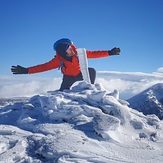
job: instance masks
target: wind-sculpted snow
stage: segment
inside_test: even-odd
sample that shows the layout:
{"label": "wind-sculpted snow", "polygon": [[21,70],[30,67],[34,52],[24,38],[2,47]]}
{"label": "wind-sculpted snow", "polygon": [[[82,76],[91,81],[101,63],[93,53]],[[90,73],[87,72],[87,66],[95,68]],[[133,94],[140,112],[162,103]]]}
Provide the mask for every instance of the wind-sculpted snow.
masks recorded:
{"label": "wind-sculpted snow", "polygon": [[45,162],[49,163],[54,162],[62,163],[69,162],[83,163],[88,162],[98,163],[131,162],[143,162],[147,161],[152,162],[161,162],[163,159],[162,151],[163,139],[162,133],[163,125],[157,116],[154,115],[146,116],[139,112],[127,106],[129,102],[119,99],[119,92],[116,90],[112,92],[108,92],[99,84],[92,85],[84,82],[80,82],[73,86],[71,90],[62,92],[58,91],[52,91],[46,96],[40,95],[34,96],[27,102],[18,102],[1,108],[0,111],[0,161],[8,163],[20,162],[39,163]]}

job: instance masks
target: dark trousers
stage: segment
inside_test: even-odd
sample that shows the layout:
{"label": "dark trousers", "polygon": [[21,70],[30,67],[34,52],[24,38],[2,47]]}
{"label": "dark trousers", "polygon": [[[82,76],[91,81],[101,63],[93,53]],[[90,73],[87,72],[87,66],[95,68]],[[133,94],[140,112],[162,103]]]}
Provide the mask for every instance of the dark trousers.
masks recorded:
{"label": "dark trousers", "polygon": [[[62,91],[65,89],[68,89],[69,90],[72,85],[77,81],[82,81],[83,79],[82,73],[80,73],[76,76],[71,76],[65,75],[63,76],[63,80],[61,84],[61,86],[59,90]],[[90,77],[91,84],[94,84],[96,76],[96,70],[93,68],[88,68]]]}

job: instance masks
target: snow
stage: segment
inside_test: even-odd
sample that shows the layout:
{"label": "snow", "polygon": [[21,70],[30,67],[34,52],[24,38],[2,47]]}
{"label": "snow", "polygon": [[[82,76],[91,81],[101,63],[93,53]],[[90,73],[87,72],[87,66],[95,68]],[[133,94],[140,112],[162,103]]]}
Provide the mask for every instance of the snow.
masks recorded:
{"label": "snow", "polygon": [[140,93],[133,97],[128,100],[129,103],[132,108],[142,112],[146,115],[150,114],[154,114],[158,116],[162,121],[163,117],[163,83],[158,83]]}
{"label": "snow", "polygon": [[85,48],[79,48],[75,49],[77,50],[78,57],[81,71],[83,78],[83,80],[89,82],[87,83],[91,83],[90,78],[89,72],[88,69],[88,61],[87,57],[86,50]]}
{"label": "snow", "polygon": [[123,162],[128,163],[137,163],[150,162],[161,163],[163,159],[163,122],[155,115],[145,115],[129,107],[129,103],[125,100],[119,99],[119,92],[115,89],[112,93],[107,90],[100,84],[91,85],[83,81],[77,83],[72,86],[71,90],[62,92],[56,91],[49,91],[47,95],[37,95],[33,96],[28,100],[11,103],[5,106],[1,106],[0,113],[0,163],[14,163],[18,162],[23,163],[50,163],[54,162],[61,163],[115,163]]}

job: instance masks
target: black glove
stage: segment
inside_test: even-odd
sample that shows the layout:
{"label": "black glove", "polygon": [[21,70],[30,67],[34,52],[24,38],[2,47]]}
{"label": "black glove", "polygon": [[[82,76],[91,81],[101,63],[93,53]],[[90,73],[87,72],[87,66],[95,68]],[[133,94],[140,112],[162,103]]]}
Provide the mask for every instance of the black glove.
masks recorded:
{"label": "black glove", "polygon": [[120,51],[120,48],[115,48],[117,47],[114,48],[109,51],[108,52],[110,56],[115,55],[119,55]]}
{"label": "black glove", "polygon": [[15,66],[12,66],[11,70],[13,73],[14,74],[28,74],[28,69],[23,67],[19,65]]}

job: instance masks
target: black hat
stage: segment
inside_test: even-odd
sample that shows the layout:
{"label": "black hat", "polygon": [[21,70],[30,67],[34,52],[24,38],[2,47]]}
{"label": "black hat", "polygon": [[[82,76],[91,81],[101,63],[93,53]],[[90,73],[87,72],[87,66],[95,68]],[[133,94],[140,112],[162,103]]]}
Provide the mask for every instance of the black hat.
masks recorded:
{"label": "black hat", "polygon": [[56,50],[59,55],[63,58],[69,60],[70,57],[67,57],[66,54],[67,54],[66,51],[68,49],[69,45],[68,43],[61,43],[57,45]]}

